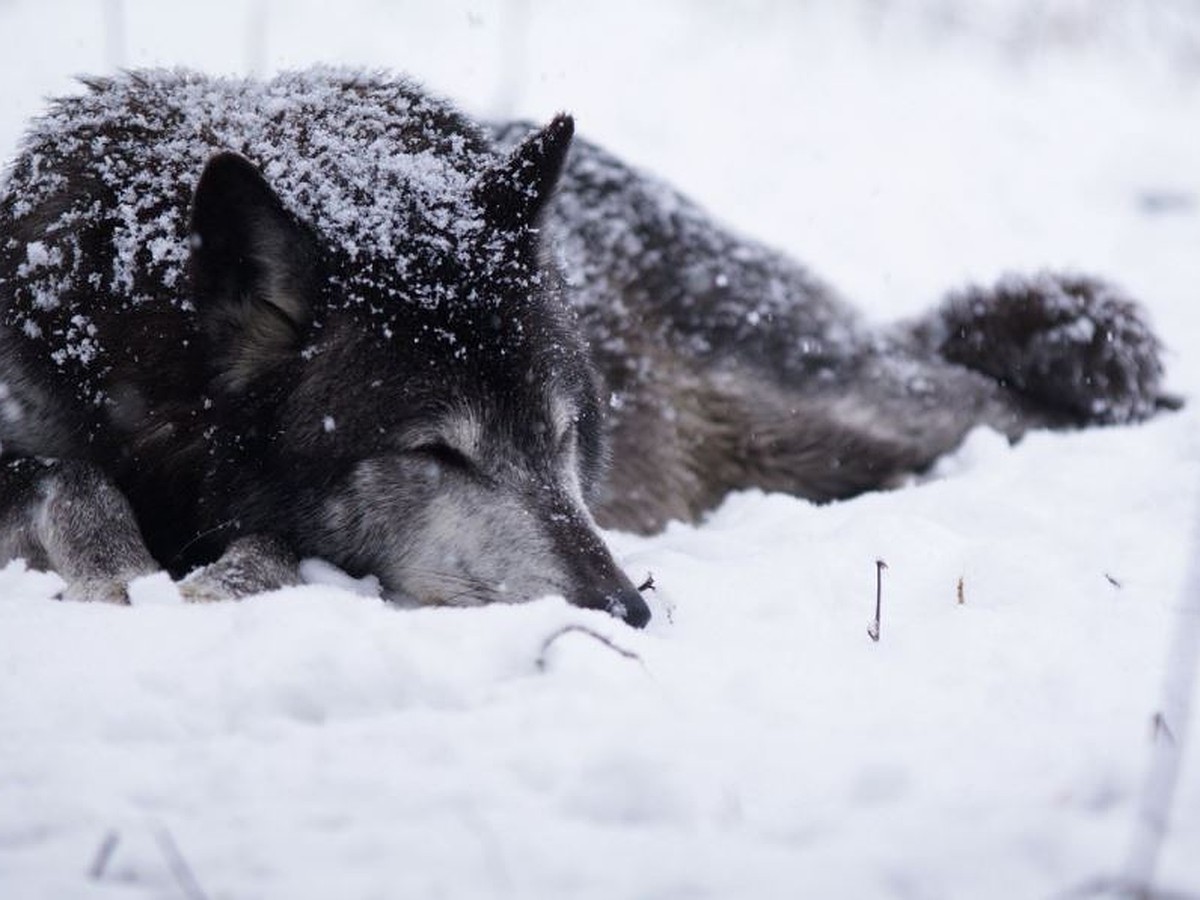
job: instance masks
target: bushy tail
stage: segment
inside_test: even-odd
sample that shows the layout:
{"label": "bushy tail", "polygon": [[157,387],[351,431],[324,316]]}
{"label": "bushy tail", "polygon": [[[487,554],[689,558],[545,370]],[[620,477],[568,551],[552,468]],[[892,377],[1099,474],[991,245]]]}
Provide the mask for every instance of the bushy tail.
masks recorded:
{"label": "bushy tail", "polygon": [[1160,408],[1180,406],[1180,401],[1162,393],[1162,345],[1149,326],[1142,308],[1118,288],[1095,277],[1045,272],[1030,276],[1005,275],[991,288],[971,286],[953,293],[913,330],[919,340],[949,361],[985,373],[1006,386],[1080,423],[1116,424],[1143,420]]}

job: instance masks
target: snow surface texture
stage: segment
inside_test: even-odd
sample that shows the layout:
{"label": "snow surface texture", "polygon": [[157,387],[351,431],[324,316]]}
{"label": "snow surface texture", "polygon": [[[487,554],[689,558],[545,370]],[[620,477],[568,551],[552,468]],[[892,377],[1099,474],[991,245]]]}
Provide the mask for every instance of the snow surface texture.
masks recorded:
{"label": "snow surface texture", "polygon": [[[124,3],[124,41],[103,43],[102,5],[25,3],[0,5],[6,99],[0,118],[0,150],[7,159],[43,94],[68,90],[67,75],[117,62],[233,70],[324,62],[386,65],[407,70],[484,114],[546,118],[569,107],[587,137],[662,174],[739,228],[791,252],[879,320],[916,315],[956,284],[1044,266],[1097,272],[1148,303],[1168,348],[1168,386],[1194,399],[1183,411],[1138,427],[1030,437],[1017,447],[981,432],[923,484],[821,508],[781,496],[735,495],[700,528],[674,526],[656,538],[610,537],[632,576],[655,573],[654,622],[641,634],[552,598],[521,607],[399,612],[373,599],[375,588],[311,563],[308,585],[238,604],[185,607],[160,575],[135,584],[133,609],[51,603],[60,580],[11,563],[0,576],[0,897],[191,897],[191,878],[207,897],[960,898],[1051,897],[1122,870],[1147,760],[1187,723],[1154,725],[1171,635],[1178,631],[1197,503],[1200,409],[1200,96],[1194,72],[1110,35],[1133,33],[1104,22],[1090,41],[1009,45],[1019,4],[974,4],[957,32],[926,28],[927,2],[831,4],[827,15],[761,4],[702,12],[690,3],[616,3],[517,13],[508,8],[345,4],[332,19],[321,5]],[[1200,893],[1200,751],[1187,749],[1158,881],[1176,890]],[[869,641],[877,558],[884,559],[882,640]],[[635,659],[575,630],[543,644],[568,624],[585,624]]]}

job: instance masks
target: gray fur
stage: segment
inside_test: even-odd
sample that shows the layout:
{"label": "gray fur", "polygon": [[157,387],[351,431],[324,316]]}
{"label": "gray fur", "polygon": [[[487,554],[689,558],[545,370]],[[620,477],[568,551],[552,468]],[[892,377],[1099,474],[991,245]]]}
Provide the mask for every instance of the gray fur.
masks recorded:
{"label": "gray fur", "polygon": [[163,565],[190,599],[222,599],[296,582],[296,557],[321,555],[355,574],[376,573],[392,598],[407,603],[457,605],[519,601],[551,592],[643,625],[650,611],[600,540],[596,525],[651,532],[671,519],[695,520],[732,490],[752,486],[826,500],[885,486],[927,466],[980,423],[1017,438],[1029,428],[1140,420],[1160,405],[1158,345],[1135,305],[1098,280],[1046,275],[956,294],[926,318],[879,333],[865,327],[838,294],[788,258],[724,230],[685,198],[584,141],[573,142],[569,116],[538,129],[518,124],[483,128],[404,80],[322,68],[258,83],[154,71],[89,82],[86,94],[56,102],[33,127],[0,192],[0,554],[61,571],[68,596],[124,600],[126,581]]}
{"label": "gray fur", "polygon": [[0,520],[0,559],[24,557],[32,566],[57,570],[67,582],[63,598],[128,603],[126,587],[130,580],[156,571],[158,567],[142,542],[131,507],[124,496],[98,468],[86,462],[15,459],[6,462],[3,480],[5,505]]}

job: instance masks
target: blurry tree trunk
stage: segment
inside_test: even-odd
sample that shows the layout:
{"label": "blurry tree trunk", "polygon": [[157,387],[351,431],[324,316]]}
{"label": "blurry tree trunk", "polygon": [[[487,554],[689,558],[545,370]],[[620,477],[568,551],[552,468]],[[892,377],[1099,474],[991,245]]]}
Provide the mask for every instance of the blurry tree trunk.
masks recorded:
{"label": "blurry tree trunk", "polygon": [[127,65],[126,56],[126,28],[124,4],[123,0],[103,0],[104,34],[104,65],[107,70],[114,71]]}
{"label": "blurry tree trunk", "polygon": [[253,77],[264,76],[267,63],[268,0],[253,0],[249,8],[246,28],[245,63],[246,73]]}
{"label": "blurry tree trunk", "polygon": [[507,0],[501,13],[500,31],[500,63],[496,92],[492,101],[493,115],[499,118],[512,118],[517,111],[525,86],[529,48],[529,34],[531,23],[529,0]]}

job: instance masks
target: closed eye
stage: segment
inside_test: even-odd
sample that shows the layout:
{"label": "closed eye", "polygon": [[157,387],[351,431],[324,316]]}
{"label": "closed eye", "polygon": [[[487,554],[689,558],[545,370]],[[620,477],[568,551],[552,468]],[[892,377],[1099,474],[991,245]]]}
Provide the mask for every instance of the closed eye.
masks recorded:
{"label": "closed eye", "polygon": [[432,442],[413,447],[410,452],[432,460],[444,467],[467,472],[475,471],[474,462],[463,452],[447,444],[440,442]]}

